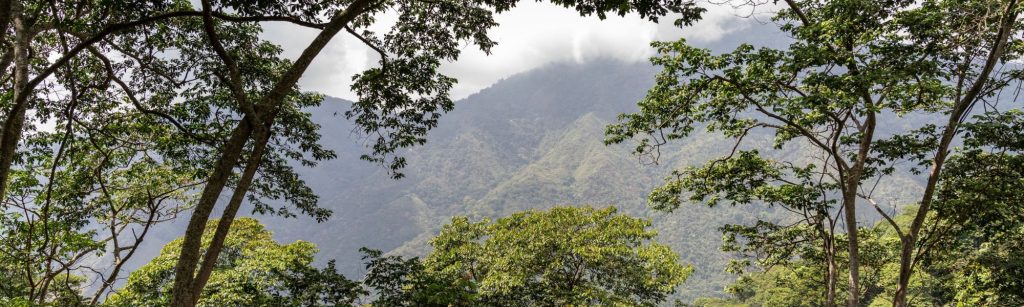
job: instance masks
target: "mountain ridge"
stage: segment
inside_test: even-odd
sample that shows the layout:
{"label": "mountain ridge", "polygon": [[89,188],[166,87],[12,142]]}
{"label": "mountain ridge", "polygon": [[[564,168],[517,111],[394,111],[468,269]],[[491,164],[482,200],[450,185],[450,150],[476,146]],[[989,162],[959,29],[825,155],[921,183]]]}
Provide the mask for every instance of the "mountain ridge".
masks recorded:
{"label": "mountain ridge", "polygon": [[646,194],[666,177],[673,167],[699,161],[690,158],[709,157],[727,147],[710,144],[716,138],[699,136],[693,141],[669,148],[660,165],[645,165],[632,155],[630,145],[604,146],[604,129],[619,113],[632,111],[653,81],[657,69],[646,63],[627,63],[605,60],[592,62],[557,64],[511,77],[456,103],[456,109],[442,118],[438,127],[430,132],[427,144],[403,151],[409,162],[403,180],[391,180],[381,167],[356,159],[363,151],[357,135],[338,135],[351,130],[351,125],[339,117],[327,116],[343,110],[347,102],[329,98],[313,117],[323,127],[324,143],[338,151],[338,158],[311,169],[301,169],[302,178],[321,196],[320,205],[334,210],[335,215],[325,223],[310,225],[303,217],[288,219],[262,217],[280,240],[309,240],[320,246],[322,259],[338,259],[339,268],[351,276],[361,276],[362,268],[357,250],[363,246],[410,256],[424,255],[429,249],[428,240],[454,215],[466,215],[476,219],[501,217],[518,211],[564,205],[616,206],[624,213],[654,220],[654,228],[660,232],[659,240],[672,246],[685,262],[694,264],[697,270],[683,291],[682,298],[719,294],[733,277],[722,272],[729,257],[717,249],[721,237],[716,229],[723,220],[707,216],[739,217],[738,211],[727,215],[717,208],[691,208],[670,215],[646,209]]}

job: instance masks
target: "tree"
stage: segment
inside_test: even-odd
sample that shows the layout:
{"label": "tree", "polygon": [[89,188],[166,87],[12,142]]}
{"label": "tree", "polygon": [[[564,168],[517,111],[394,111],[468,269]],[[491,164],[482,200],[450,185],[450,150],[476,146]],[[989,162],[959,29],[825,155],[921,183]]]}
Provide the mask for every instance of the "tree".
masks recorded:
{"label": "tree", "polygon": [[363,282],[366,287],[370,288],[376,297],[370,305],[377,306],[439,306],[466,305],[473,301],[472,293],[464,286],[464,280],[452,280],[444,276],[426,271],[424,265],[420,259],[415,257],[409,258],[394,255],[386,256],[381,251],[364,248],[360,250],[365,254],[363,258],[366,263],[367,272]]}
{"label": "tree", "polygon": [[[5,94],[0,97],[5,124],[0,142],[0,188],[4,217],[5,253],[24,264],[16,267],[28,290],[22,293],[29,301],[42,305],[52,298],[49,290],[58,278],[64,282],[72,272],[89,272],[99,290],[85,301],[98,302],[120,274],[124,262],[132,256],[152,225],[169,219],[192,206],[194,186],[203,184],[218,141],[228,135],[233,115],[223,110],[234,104],[224,98],[227,89],[217,83],[211,58],[197,38],[202,12],[189,9],[187,1],[97,3],[86,1],[4,1],[13,8],[3,13],[13,20],[13,27],[3,22],[1,79]],[[289,159],[311,166],[313,160],[332,156],[316,144],[316,127],[300,109],[320,102],[318,95],[294,94],[281,118],[290,126],[275,139],[264,172],[269,178],[256,185],[256,196],[269,199],[284,198],[319,219],[330,213],[315,206],[315,199],[285,161]],[[242,40],[256,37],[248,23],[280,17],[259,16],[246,20],[236,20],[225,32],[252,34],[235,36]],[[250,74],[269,77],[275,61],[247,67]],[[255,44],[252,56],[281,51],[275,45]],[[289,215],[254,198],[255,210]],[[36,123],[55,122],[56,133],[36,128]],[[296,156],[298,152],[311,153],[311,158]],[[86,262],[91,256],[103,260]]]}
{"label": "tree", "polygon": [[[1024,114],[1019,109],[1003,112],[993,112],[975,116],[973,122],[964,123],[964,144],[950,157],[945,177],[937,191],[934,209],[926,221],[923,241],[929,244],[917,255],[920,266],[908,285],[908,302],[915,306],[986,305],[1017,305],[1021,303],[1024,289],[1014,276],[1019,276],[1024,263],[1018,253],[1011,252],[1021,247],[1024,201],[1018,193],[1024,186],[1024,160],[1020,155],[1024,139],[1020,129],[1024,126]],[[821,250],[802,253],[796,259],[767,266],[761,272],[744,272],[728,290],[733,298],[727,299],[704,298],[694,303],[699,306],[721,306],[733,304],[748,306],[766,306],[825,305],[817,297],[827,287],[815,279],[822,274],[821,258],[814,256]],[[865,291],[863,299],[872,306],[892,305],[899,278],[901,236],[889,222],[883,220],[873,227],[860,229]],[[917,215],[917,208],[909,208],[892,219],[900,227],[909,227]],[[839,269],[845,269],[845,263],[840,263]]]}
{"label": "tree", "polygon": [[[826,274],[822,257],[814,255],[822,253],[819,246],[817,251],[807,252],[798,258],[771,266],[765,266],[761,271],[742,272],[735,283],[726,288],[731,298],[702,298],[693,303],[697,306],[820,306],[829,304],[824,300],[831,299],[821,294],[828,291],[828,284],[821,281],[820,277]],[[859,246],[862,257],[862,285],[865,289],[862,299],[866,306],[882,306],[891,305],[898,275],[900,238],[888,222],[882,221],[871,227],[862,227],[859,232],[862,239]],[[940,279],[930,274],[930,269],[915,275],[911,283],[910,300],[916,306],[944,306],[949,304],[937,290]],[[912,221],[915,210],[908,210],[893,218],[901,225],[909,225]],[[837,269],[843,273],[849,266],[843,261],[845,254],[838,255]],[[841,280],[834,286],[842,289],[848,287],[848,282]],[[841,242],[845,241],[845,235],[839,233],[835,238]],[[842,298],[831,298],[835,300],[832,304],[841,303]]]}
{"label": "tree", "polygon": [[[622,116],[620,124],[610,125],[608,143],[618,143],[639,136],[653,136],[640,141],[636,152],[646,154],[668,141],[686,137],[699,125],[712,132],[719,132],[736,141],[737,149],[752,130],[763,130],[775,135],[775,147],[796,146],[809,147],[814,163],[788,158],[781,163],[789,168],[809,169],[835,187],[823,194],[839,202],[829,213],[842,213],[847,237],[848,282],[847,305],[858,306],[862,295],[857,206],[866,202],[897,230],[901,243],[901,267],[893,304],[904,307],[916,252],[921,250],[920,234],[953,141],[962,133],[960,127],[978,105],[994,104],[998,92],[1019,79],[1019,68],[1011,62],[1021,57],[1019,6],[1018,1],[826,1],[786,1],[786,6],[774,18],[793,39],[787,49],[759,48],[743,44],[731,53],[718,55],[687,45],[685,41],[654,43],[660,54],[652,62],[663,67],[648,95],[639,102],[640,112]],[[919,172],[920,166],[908,170],[894,166],[909,161],[911,165],[931,166],[919,203],[920,209],[910,225],[901,228],[875,200],[869,180],[879,181],[896,171]],[[943,126],[924,124],[905,130],[879,119],[913,113],[947,118]],[[691,191],[674,187],[697,172],[681,172],[650,198],[656,204],[674,197],[686,199]],[[747,194],[765,185],[745,186],[746,181],[722,186],[715,192]],[[780,170],[773,166],[759,170],[776,174]],[[740,198],[737,203],[751,203],[758,199]],[[705,168],[721,162],[711,161]]]}
{"label": "tree", "polygon": [[367,285],[377,290],[379,298],[373,305],[492,305],[515,306],[552,305],[634,305],[653,306],[665,300],[692,273],[692,267],[679,265],[677,255],[664,245],[651,242],[657,234],[649,229],[649,221],[618,214],[615,208],[596,209],[588,207],[556,207],[546,211],[528,211],[491,221],[470,222],[468,218],[456,217],[430,242],[434,249],[421,263],[415,259],[403,259],[393,256],[383,258],[379,252],[367,252],[368,264]]}
{"label": "tree", "polygon": [[22,168],[13,173],[9,194],[2,206],[0,221],[0,260],[5,264],[2,270],[14,286],[0,295],[9,298],[20,298],[35,304],[71,304],[70,297],[77,304],[95,304],[106,294],[154,225],[172,218],[187,209],[193,193],[195,169],[160,160],[153,153],[167,138],[167,131],[159,126],[140,128],[153,123],[144,120],[122,117],[106,117],[97,121],[82,119],[89,124],[52,132],[41,132],[27,137],[29,150]]}
{"label": "tree", "polygon": [[[271,234],[256,220],[249,218],[236,219],[224,245],[224,254],[210,278],[209,285],[205,288],[198,305],[213,306],[338,306],[353,305],[356,299],[364,293],[360,285],[343,277],[336,272],[332,261],[323,270],[311,266],[317,248],[311,243],[299,241],[288,244],[280,244],[271,239]],[[172,300],[170,290],[173,284],[175,259],[183,241],[179,238],[165,245],[157,257],[130,275],[124,287],[113,294],[104,304],[114,306],[154,306],[167,304]],[[210,243],[217,225],[216,221],[211,221],[203,237],[204,247]]]}
{"label": "tree", "polygon": [[1024,273],[1024,259],[1019,252],[1024,241],[1024,198],[1020,193],[1024,186],[1024,111],[1012,110],[1001,113],[989,113],[977,116],[975,122],[964,124],[965,135],[964,148],[949,159],[943,180],[936,193],[934,211],[924,225],[928,228],[921,241],[927,244],[925,251],[917,255],[925,270],[942,278],[941,286],[949,301],[961,305],[1024,305],[1024,283],[1017,277]]}

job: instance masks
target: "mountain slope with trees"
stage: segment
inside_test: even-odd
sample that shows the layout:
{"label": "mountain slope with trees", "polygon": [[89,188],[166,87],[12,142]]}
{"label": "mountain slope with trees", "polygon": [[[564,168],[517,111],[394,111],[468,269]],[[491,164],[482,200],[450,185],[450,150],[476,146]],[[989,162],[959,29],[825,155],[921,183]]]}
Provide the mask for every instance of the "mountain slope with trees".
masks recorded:
{"label": "mountain slope with trees", "polygon": [[[771,209],[729,208],[719,210],[696,205],[683,212],[668,214],[648,210],[646,196],[673,169],[691,165],[728,152],[729,146],[721,136],[706,135],[664,148],[658,164],[631,154],[631,146],[604,146],[604,126],[613,122],[618,113],[630,111],[651,84],[655,68],[643,63],[628,64],[614,61],[600,60],[585,64],[563,63],[511,77],[456,104],[456,108],[428,137],[428,144],[408,151],[407,177],[396,181],[372,165],[356,159],[363,150],[343,119],[332,116],[329,108],[343,109],[345,101],[329,100],[322,105],[328,112],[314,112],[314,120],[324,126],[324,142],[337,151],[339,158],[301,173],[321,198],[321,205],[337,212],[330,220],[317,225],[304,218],[275,220],[267,225],[286,240],[306,239],[318,244],[325,259],[338,259],[339,268],[349,276],[359,276],[363,269],[358,250],[363,246],[408,256],[424,254],[430,249],[427,243],[453,215],[468,215],[476,218],[505,216],[521,210],[578,204],[615,205],[626,214],[653,219],[660,240],[682,254],[681,262],[694,264],[694,272],[682,290],[684,299],[720,294],[736,277],[724,271],[733,255],[720,250],[722,235],[718,228],[730,223],[743,223],[780,216]],[[770,138],[766,134],[757,146],[770,147]],[[773,153],[779,155],[799,155],[798,151]],[[904,182],[917,185],[911,177]],[[889,195],[897,195],[895,186]]]}

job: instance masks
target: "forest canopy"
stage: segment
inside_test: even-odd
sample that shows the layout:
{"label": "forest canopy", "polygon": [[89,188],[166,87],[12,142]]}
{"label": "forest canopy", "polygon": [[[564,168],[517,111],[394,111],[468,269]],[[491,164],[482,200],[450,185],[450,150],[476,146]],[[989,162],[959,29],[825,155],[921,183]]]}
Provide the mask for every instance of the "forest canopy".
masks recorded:
{"label": "forest canopy", "polygon": [[[379,251],[364,249],[367,275],[362,282],[352,281],[337,273],[332,260],[321,270],[311,263],[317,250],[313,244],[302,241],[285,244],[276,243],[264,226],[253,218],[235,219],[225,242],[224,258],[214,270],[197,306],[357,306],[364,303],[375,306],[456,306],[611,305],[654,305],[667,299],[686,279],[693,269],[679,263],[677,254],[667,247],[652,241],[656,233],[648,229],[651,222],[619,214],[615,208],[596,209],[589,207],[556,207],[546,211],[529,211],[492,221],[471,222],[465,217],[454,217],[431,242],[434,250],[423,259],[386,255]],[[180,238],[167,244],[156,258],[130,274],[125,285],[103,303],[112,306],[160,306],[170,303],[175,257],[182,244]],[[211,220],[203,237],[204,249],[208,247],[217,223]]]}

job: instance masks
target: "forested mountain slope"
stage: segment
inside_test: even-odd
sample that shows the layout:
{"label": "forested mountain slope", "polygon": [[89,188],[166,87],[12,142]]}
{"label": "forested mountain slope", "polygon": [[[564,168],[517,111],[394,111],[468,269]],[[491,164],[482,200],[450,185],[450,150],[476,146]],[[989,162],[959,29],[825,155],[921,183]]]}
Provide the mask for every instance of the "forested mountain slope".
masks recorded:
{"label": "forested mountain slope", "polygon": [[[730,255],[719,251],[721,234],[717,229],[727,223],[741,223],[781,214],[762,208],[710,208],[696,203],[670,214],[652,211],[646,205],[646,195],[674,169],[696,164],[722,155],[732,146],[716,135],[702,135],[663,149],[658,165],[643,162],[631,153],[631,146],[604,146],[604,127],[622,112],[630,112],[652,82],[656,69],[645,63],[628,64],[611,61],[596,61],[585,64],[559,64],[514,76],[457,103],[456,110],[442,118],[441,125],[430,134],[428,143],[405,153],[409,163],[404,180],[391,180],[382,168],[357,159],[366,150],[359,144],[359,136],[342,116],[347,102],[330,98],[313,116],[323,126],[324,142],[339,151],[339,158],[303,171],[303,177],[321,197],[321,205],[335,210],[332,219],[316,225],[307,218],[278,219],[268,224],[282,240],[307,239],[321,247],[320,257],[338,259],[340,267],[349,275],[359,276],[362,266],[357,249],[364,246],[407,255],[420,255],[426,252],[427,242],[452,215],[468,215],[475,218],[504,216],[522,210],[572,204],[615,205],[625,213],[652,219],[660,233],[659,240],[673,247],[685,262],[694,264],[696,271],[683,289],[683,298],[718,293],[735,277],[723,272]],[[758,135],[758,147],[770,148],[770,136]],[[789,148],[772,154],[801,155],[801,148]]]}
{"label": "forested mountain slope", "polygon": [[639,162],[628,146],[605,146],[603,131],[618,113],[631,111],[650,83],[656,70],[647,64],[624,64],[606,60],[587,64],[559,64],[504,80],[492,87],[457,103],[456,110],[444,117],[426,145],[405,152],[409,162],[404,180],[392,180],[381,168],[357,159],[364,149],[357,143],[359,139],[341,115],[345,102],[331,99],[314,115],[323,126],[324,141],[339,150],[339,158],[303,172],[303,177],[321,197],[321,205],[335,210],[335,215],[325,223],[315,224],[304,218],[278,220],[269,224],[280,238],[310,240],[321,248],[320,257],[337,258],[347,274],[358,274],[362,266],[357,251],[362,246],[414,255],[425,253],[426,243],[452,215],[467,215],[478,218],[503,216],[522,210],[572,204],[615,205],[625,213],[654,219],[662,241],[670,245],[697,268],[687,287],[692,291],[720,291],[732,278],[721,271],[729,256],[718,251],[721,234],[715,228],[750,217],[743,208],[721,210],[695,206],[670,215],[646,209],[646,195],[675,166],[694,164],[722,153],[726,146],[712,137],[698,139],[664,153],[658,166]]}

